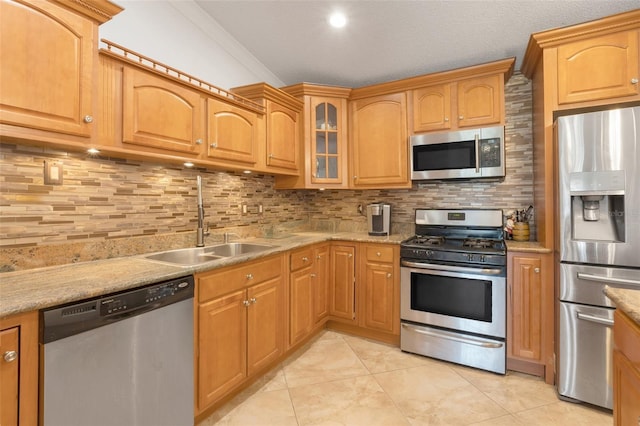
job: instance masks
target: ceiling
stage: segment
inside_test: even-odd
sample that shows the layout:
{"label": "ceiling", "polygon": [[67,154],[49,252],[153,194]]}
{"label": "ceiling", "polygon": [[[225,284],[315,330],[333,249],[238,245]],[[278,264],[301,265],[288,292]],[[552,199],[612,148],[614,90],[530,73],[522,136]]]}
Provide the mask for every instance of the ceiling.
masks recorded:
{"label": "ceiling", "polygon": [[[516,69],[519,69],[531,33],[579,23],[638,8],[639,0],[474,0],[355,0],[347,1],[295,0],[196,0],[197,4],[282,81],[286,85],[302,82],[308,82],[351,87],[357,87],[424,74],[463,67],[516,56]],[[327,25],[328,13],[338,9],[347,15],[348,25],[337,30]]]}

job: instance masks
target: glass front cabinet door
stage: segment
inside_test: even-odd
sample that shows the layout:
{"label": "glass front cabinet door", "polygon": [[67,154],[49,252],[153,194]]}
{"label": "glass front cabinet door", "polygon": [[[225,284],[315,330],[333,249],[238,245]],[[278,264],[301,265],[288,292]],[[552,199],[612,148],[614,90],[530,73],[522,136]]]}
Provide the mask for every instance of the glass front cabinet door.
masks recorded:
{"label": "glass front cabinet door", "polygon": [[311,97],[311,113],[310,122],[311,132],[310,161],[311,183],[322,185],[341,185],[346,179],[346,120],[344,115],[346,111],[346,100],[326,98]]}

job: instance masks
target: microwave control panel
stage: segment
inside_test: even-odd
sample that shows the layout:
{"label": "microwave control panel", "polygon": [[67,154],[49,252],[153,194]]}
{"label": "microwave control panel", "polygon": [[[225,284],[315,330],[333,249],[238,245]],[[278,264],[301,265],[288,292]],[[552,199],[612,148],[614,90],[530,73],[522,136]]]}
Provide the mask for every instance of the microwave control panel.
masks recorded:
{"label": "microwave control panel", "polygon": [[484,139],[480,141],[480,167],[501,167],[501,141],[497,137],[492,139]]}

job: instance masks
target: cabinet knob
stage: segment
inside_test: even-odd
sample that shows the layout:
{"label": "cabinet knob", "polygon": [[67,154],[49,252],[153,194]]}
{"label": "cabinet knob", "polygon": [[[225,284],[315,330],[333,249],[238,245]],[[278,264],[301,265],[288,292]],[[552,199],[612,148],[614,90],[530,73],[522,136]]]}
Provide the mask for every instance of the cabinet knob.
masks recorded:
{"label": "cabinet knob", "polygon": [[302,260],[303,262],[307,262],[309,260],[308,257],[303,257]]}
{"label": "cabinet knob", "polygon": [[254,297],[249,300],[251,304],[253,304],[257,303],[257,299]]}
{"label": "cabinet knob", "polygon": [[316,276],[316,274],[315,273],[311,273],[310,276],[311,278],[315,278]]}
{"label": "cabinet knob", "polygon": [[540,268],[534,268],[534,272],[537,273],[541,272],[540,271]]}
{"label": "cabinet knob", "polygon": [[248,280],[252,280],[253,279],[253,275],[250,273],[246,275],[246,279]]}
{"label": "cabinet knob", "polygon": [[7,362],[12,362],[16,360],[18,356],[17,352],[12,350],[13,351],[6,351],[3,356],[4,360]]}
{"label": "cabinet knob", "polygon": [[270,153],[268,156],[270,159],[273,158],[274,158],[274,154]]}
{"label": "cabinet knob", "polygon": [[381,252],[377,252],[376,255],[378,257],[382,256],[381,255]]}
{"label": "cabinet knob", "polygon": [[243,303],[244,306],[246,307],[250,306],[250,301],[248,300],[244,300]]}
{"label": "cabinet knob", "polygon": [[90,115],[86,115],[83,117],[83,121],[86,123],[92,123],[93,121],[93,117]]}
{"label": "cabinet knob", "polygon": [[210,146],[211,148],[216,149],[218,145],[217,143],[211,143]]}
{"label": "cabinet knob", "polygon": [[392,274],[391,273],[387,273],[387,278],[391,278],[392,276]]}
{"label": "cabinet knob", "polygon": [[349,253],[348,256],[350,258],[354,257],[353,256],[353,254]]}
{"label": "cabinet knob", "polygon": [[463,120],[464,118],[465,117],[461,115],[457,118],[460,120]]}
{"label": "cabinet knob", "polygon": [[316,258],[318,260],[319,260],[323,257],[321,255],[317,255]]}
{"label": "cabinet knob", "polygon": [[354,181],[355,180],[359,177],[355,175],[353,177]]}
{"label": "cabinet knob", "polygon": [[449,120],[448,116],[447,118],[446,116],[444,119],[445,122],[448,122]]}
{"label": "cabinet knob", "polygon": [[632,84],[638,84],[638,80],[639,82],[638,78],[632,78],[631,81]]}
{"label": "cabinet knob", "polygon": [[203,142],[203,140],[201,139],[196,139],[195,144],[197,145],[201,145]]}

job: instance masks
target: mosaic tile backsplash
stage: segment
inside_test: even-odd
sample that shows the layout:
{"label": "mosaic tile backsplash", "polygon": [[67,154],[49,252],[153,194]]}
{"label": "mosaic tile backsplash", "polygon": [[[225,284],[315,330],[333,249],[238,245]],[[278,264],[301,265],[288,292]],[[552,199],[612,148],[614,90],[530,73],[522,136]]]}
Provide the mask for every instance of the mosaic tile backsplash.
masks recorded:
{"label": "mosaic tile backsplash", "polygon": [[[194,245],[197,221],[196,176],[202,175],[205,213],[211,233],[206,242],[220,241],[223,232],[234,232],[241,237],[266,236],[303,230],[340,231],[366,230],[366,217],[358,213],[358,205],[384,201],[392,205],[392,233],[413,233],[413,212],[416,207],[443,208],[497,208],[507,210],[526,207],[533,202],[532,167],[531,82],[518,73],[510,79],[506,89],[506,178],[501,181],[462,181],[416,182],[410,190],[351,190],[337,191],[275,190],[273,176],[190,169],[146,162],[104,158],[9,143],[0,144],[0,272],[145,253]],[[62,185],[44,185],[43,173],[44,160],[61,162],[64,170]]]}

